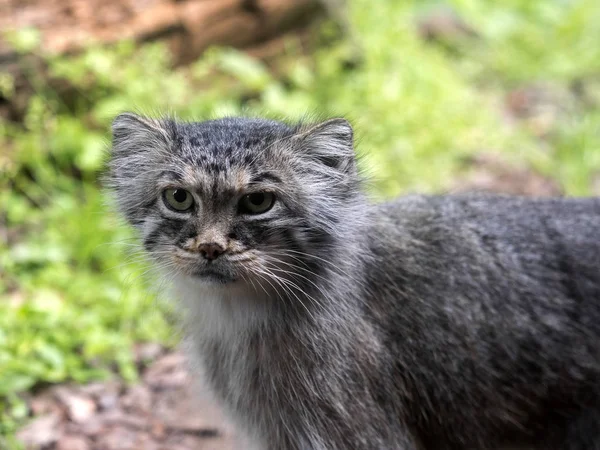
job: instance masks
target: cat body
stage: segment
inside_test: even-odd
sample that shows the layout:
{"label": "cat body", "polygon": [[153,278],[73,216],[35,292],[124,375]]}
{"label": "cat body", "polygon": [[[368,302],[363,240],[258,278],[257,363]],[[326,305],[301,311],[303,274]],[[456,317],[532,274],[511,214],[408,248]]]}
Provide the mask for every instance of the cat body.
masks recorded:
{"label": "cat body", "polygon": [[256,449],[497,449],[501,448],[600,449],[600,201],[596,199],[535,199],[482,195],[448,196],[410,196],[375,206],[366,201],[356,167],[350,126],[343,119],[299,127],[254,119],[230,119],[188,124],[124,114],[115,119],[110,181],[122,213],[140,232],[144,247],[171,280],[184,314],[190,352],[199,371],[227,411]]}
{"label": "cat body", "polygon": [[383,283],[374,266],[369,272],[368,286],[376,286],[368,304],[377,306],[373,322],[382,324],[384,347],[390,351],[395,370],[391,378],[402,382],[399,401],[408,407],[409,420],[426,448],[488,448],[524,446],[547,449],[600,448],[600,216],[600,201],[596,199],[530,199],[495,196],[409,197],[383,206],[371,233],[371,252],[381,261],[394,268],[391,283]]}

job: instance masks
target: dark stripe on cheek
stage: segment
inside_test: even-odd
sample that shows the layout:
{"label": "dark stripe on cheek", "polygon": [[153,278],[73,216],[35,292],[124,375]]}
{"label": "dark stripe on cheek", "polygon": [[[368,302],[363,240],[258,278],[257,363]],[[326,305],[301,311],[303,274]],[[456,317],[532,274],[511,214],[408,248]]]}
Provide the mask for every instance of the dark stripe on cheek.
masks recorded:
{"label": "dark stripe on cheek", "polygon": [[247,225],[250,229],[254,226],[259,227],[263,227],[272,222],[276,220],[277,219],[272,217],[268,217],[262,218],[255,217],[247,221]]}
{"label": "dark stripe on cheek", "polygon": [[238,224],[233,225],[228,236],[232,240],[240,242],[243,246],[249,247],[253,246],[255,243],[254,235],[253,237],[252,233],[256,232],[245,224]]}
{"label": "dark stripe on cheek", "polygon": [[162,222],[160,227],[163,233],[171,238],[175,239],[179,237],[183,231],[187,229],[189,224],[188,220],[184,219],[178,219],[168,218]]}
{"label": "dark stripe on cheek", "polygon": [[308,230],[305,232],[309,242],[316,247],[322,249],[329,247],[333,244],[334,240],[332,236],[324,231],[318,230]]}
{"label": "dark stripe on cheek", "polygon": [[163,233],[161,229],[161,223],[145,237],[143,241],[143,245],[146,250],[150,252],[155,248],[158,242],[160,237]]}
{"label": "dark stripe on cheek", "polygon": [[188,240],[194,238],[198,235],[198,231],[195,226],[191,223],[186,223],[185,225],[177,229],[177,243],[182,244]]}
{"label": "dark stripe on cheek", "polygon": [[289,249],[298,251],[302,251],[300,244],[295,238],[293,233],[292,230],[286,228],[286,229],[283,230],[283,238],[285,243],[285,247]]}
{"label": "dark stripe on cheek", "polygon": [[155,227],[144,239],[143,243],[144,247],[147,251],[152,251],[162,236],[175,240],[179,235],[183,227],[187,226],[188,220],[183,220],[168,218],[163,218]]}
{"label": "dark stripe on cheek", "polygon": [[156,206],[157,198],[154,198],[150,199],[141,205],[141,207],[144,211],[146,217],[150,211]]}
{"label": "dark stripe on cheek", "polygon": [[136,227],[142,226],[144,222],[145,224],[145,217],[132,217],[130,220],[131,224]]}

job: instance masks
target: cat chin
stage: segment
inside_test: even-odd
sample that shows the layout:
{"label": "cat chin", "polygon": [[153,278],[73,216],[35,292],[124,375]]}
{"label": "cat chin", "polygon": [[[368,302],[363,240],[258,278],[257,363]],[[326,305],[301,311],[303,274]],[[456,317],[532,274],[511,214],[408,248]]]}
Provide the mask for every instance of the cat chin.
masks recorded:
{"label": "cat chin", "polygon": [[214,271],[204,271],[193,274],[193,278],[195,278],[200,282],[204,284],[210,285],[214,285],[219,286],[232,284],[238,281],[238,279],[230,275]]}
{"label": "cat chin", "polygon": [[210,264],[208,265],[203,265],[199,267],[189,267],[187,271],[189,277],[203,284],[212,285],[226,285],[237,282],[239,278],[230,268],[220,265]]}

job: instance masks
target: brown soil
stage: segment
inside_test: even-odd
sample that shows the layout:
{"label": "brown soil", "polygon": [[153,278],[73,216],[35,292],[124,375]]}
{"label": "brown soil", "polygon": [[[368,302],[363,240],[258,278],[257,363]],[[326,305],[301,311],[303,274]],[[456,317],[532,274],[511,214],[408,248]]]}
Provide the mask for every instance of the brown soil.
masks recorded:
{"label": "brown soil", "polygon": [[139,383],[128,385],[115,380],[79,386],[73,385],[54,386],[31,397],[28,403],[36,418],[18,433],[18,438],[25,444],[27,449],[62,450],[226,450],[236,448],[232,428],[225,420],[219,409],[199,385],[192,383],[184,358],[180,352],[164,352],[158,345],[148,344],[140,347],[140,353],[144,359],[150,357],[154,361],[142,371]]}

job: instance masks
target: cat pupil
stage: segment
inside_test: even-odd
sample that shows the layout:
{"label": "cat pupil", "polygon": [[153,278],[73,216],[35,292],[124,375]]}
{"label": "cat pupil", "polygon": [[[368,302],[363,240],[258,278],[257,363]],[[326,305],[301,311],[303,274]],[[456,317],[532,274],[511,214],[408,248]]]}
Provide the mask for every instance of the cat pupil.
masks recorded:
{"label": "cat pupil", "polygon": [[262,193],[254,193],[256,194],[251,194],[249,199],[252,204],[257,206],[262,204],[263,203],[265,199],[265,195]]}
{"label": "cat pupil", "polygon": [[187,194],[185,191],[181,190],[175,190],[173,193],[173,197],[177,202],[182,203],[187,199]]}

